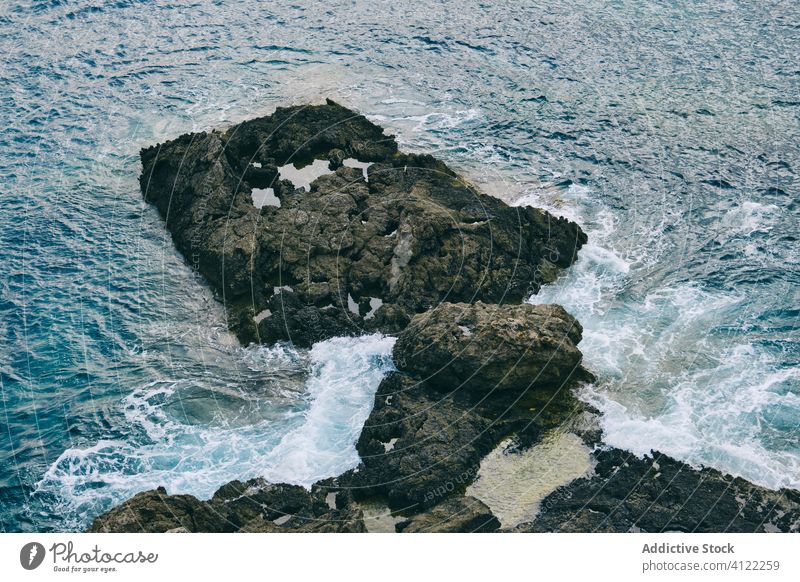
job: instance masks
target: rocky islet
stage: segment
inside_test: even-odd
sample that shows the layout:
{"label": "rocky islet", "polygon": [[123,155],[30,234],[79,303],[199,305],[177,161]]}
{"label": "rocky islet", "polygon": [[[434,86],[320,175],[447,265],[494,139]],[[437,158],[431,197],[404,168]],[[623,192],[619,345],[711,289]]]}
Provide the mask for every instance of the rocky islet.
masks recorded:
{"label": "rocky islet", "polygon": [[[444,302],[521,302],[572,262],[587,237],[576,224],[529,207],[515,208],[484,194],[432,156],[400,153],[394,138],[360,115],[333,102],[317,106],[281,108],[269,116],[242,123],[226,130],[184,135],[175,140],[143,150],[141,185],[145,198],[159,209],[177,247],[225,303],[231,328],[243,343],[288,340],[301,347],[335,336],[378,330],[393,334],[403,329],[413,316]],[[280,176],[281,166],[307,166],[320,159],[327,160],[331,171],[301,189]],[[254,206],[253,189],[271,189],[280,205]],[[368,164],[366,178],[363,169],[342,165],[346,158]]]}

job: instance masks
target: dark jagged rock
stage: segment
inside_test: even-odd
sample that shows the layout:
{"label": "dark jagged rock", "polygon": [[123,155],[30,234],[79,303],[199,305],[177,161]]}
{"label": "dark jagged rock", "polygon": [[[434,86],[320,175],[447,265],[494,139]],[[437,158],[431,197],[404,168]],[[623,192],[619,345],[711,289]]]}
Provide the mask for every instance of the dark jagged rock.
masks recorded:
{"label": "dark jagged rock", "polygon": [[530,442],[537,440],[542,430],[558,424],[567,416],[554,413],[571,411],[575,404],[569,388],[586,374],[580,367],[581,355],[575,345],[581,338],[581,326],[558,305],[491,306],[480,304],[443,304],[431,313],[417,315],[399,337],[393,355],[399,371],[385,378],[377,391],[373,410],[356,445],[364,465],[351,479],[359,495],[379,495],[386,498],[392,510],[420,509],[440,502],[446,496],[463,491],[474,479],[481,459],[504,437],[513,433]]}
{"label": "dark jagged rock", "polygon": [[401,374],[393,374],[382,382],[376,395],[375,408],[367,421],[356,446],[362,459],[362,466],[352,481],[358,495],[386,497],[390,508],[398,510],[418,510],[423,506],[440,502],[444,496],[462,491],[475,477],[480,460],[495,444],[498,432],[491,419],[471,409],[469,401],[458,395],[442,395],[438,398],[431,394],[414,379]]}
{"label": "dark jagged rock", "polygon": [[415,515],[411,519],[398,523],[396,527],[398,532],[409,533],[441,532],[446,533],[488,533],[496,531],[500,528],[500,523],[485,504],[475,498],[467,496],[451,498],[425,512]]}
{"label": "dark jagged rock", "polygon": [[209,501],[201,501],[191,495],[167,495],[163,488],[141,493],[97,518],[90,528],[90,532],[165,532],[180,528],[189,532],[361,532],[365,530],[361,512],[352,505],[352,497],[345,492],[338,493],[334,480],[327,480],[326,486],[318,486],[309,491],[300,486],[268,483],[261,479],[254,479],[247,482],[233,481],[220,488]]}
{"label": "dark jagged rock", "polygon": [[231,531],[231,527],[225,518],[207,504],[190,495],[168,495],[162,486],[157,489],[139,493],[127,501],[95,519],[89,530],[90,532],[145,533],[159,533],[180,528],[190,532],[201,531],[217,533]]}
{"label": "dark jagged rock", "polygon": [[367,533],[361,514],[344,514],[333,512],[329,512],[312,519],[293,518],[282,525],[277,525],[273,522],[268,521],[262,516],[255,518],[239,530],[240,533]]}
{"label": "dark jagged rock", "polygon": [[[445,301],[519,302],[552,277],[554,269],[568,267],[587,238],[576,224],[533,208],[515,208],[482,193],[432,156],[400,153],[394,138],[359,114],[333,103],[317,106],[280,108],[272,115],[235,125],[226,131],[191,134],[142,151],[141,191],[163,216],[177,246],[191,264],[201,272],[224,301],[229,313],[229,324],[243,342],[289,340],[304,347],[322,339],[369,330],[400,331],[412,316]],[[306,192],[279,178],[279,167],[291,162],[301,167],[317,159],[328,160],[336,172],[318,178]],[[272,188],[281,206],[253,206],[252,188]],[[366,182],[360,170],[341,165],[348,156],[371,164]]]}
{"label": "dark jagged rock", "polygon": [[[364,531],[363,519],[352,498],[376,495],[387,497],[393,507],[412,505],[407,515],[426,510],[403,525],[407,532],[434,528],[438,522],[449,531],[497,529],[497,519],[478,501],[450,495],[463,490],[474,477],[480,460],[502,437],[514,431],[534,441],[562,402],[569,402],[567,384],[580,377],[580,325],[558,306],[452,305],[451,301],[519,302],[572,263],[586,236],[576,224],[532,208],[514,208],[481,193],[432,156],[402,154],[393,137],[361,116],[330,101],[322,106],[279,108],[273,115],[238,124],[226,131],[192,134],[142,151],[141,191],[160,211],[178,249],[202,273],[226,304],[230,325],[242,342],[289,340],[302,347],[330,337],[375,330],[401,333],[395,356],[401,370],[380,384],[374,409],[357,445],[365,461],[358,469],[315,485],[310,492],[292,485],[272,485],[259,480],[227,483],[207,502],[188,496],[166,496],[164,489],[142,493],[94,521],[92,531]],[[299,189],[281,177],[279,168],[289,162],[301,167],[316,159],[327,160],[332,172]],[[272,188],[280,206],[254,207],[253,189]],[[371,163],[366,181],[360,169],[347,166],[348,157]],[[549,405],[548,416],[537,409]]]}
{"label": "dark jagged rock", "polygon": [[577,532],[677,531],[682,532],[758,532],[771,531],[800,532],[800,492],[786,489],[772,491],[708,468],[698,470],[665,455],[655,452],[652,457],[642,459],[620,449],[598,450],[594,455],[597,464],[594,474],[558,489],[542,501],[539,514],[533,523],[520,526],[517,531],[548,532],[552,531]]}

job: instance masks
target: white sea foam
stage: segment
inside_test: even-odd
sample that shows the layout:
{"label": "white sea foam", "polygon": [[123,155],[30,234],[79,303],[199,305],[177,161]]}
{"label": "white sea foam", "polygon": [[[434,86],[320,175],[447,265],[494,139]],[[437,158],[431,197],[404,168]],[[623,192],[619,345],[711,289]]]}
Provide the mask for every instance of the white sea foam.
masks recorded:
{"label": "white sea foam", "polygon": [[798,405],[798,395],[785,392],[792,384],[796,386],[800,376],[797,369],[776,370],[773,365],[758,358],[748,346],[737,346],[728,355],[727,360],[712,368],[687,372],[670,389],[660,411],[652,415],[623,404],[606,390],[596,386],[587,386],[582,397],[603,411],[601,424],[607,444],[627,449],[640,457],[657,450],[698,466],[711,466],[772,488],[786,487],[800,488],[800,460],[795,447],[784,448],[771,441],[769,433],[791,433],[792,426],[776,426],[781,407]]}
{"label": "white sea foam", "polygon": [[343,472],[359,463],[355,443],[373,404],[374,393],[382,377],[393,368],[390,355],[395,339],[377,334],[355,338],[338,338],[315,344],[306,357],[288,346],[260,347],[241,350],[249,366],[277,373],[310,361],[303,404],[253,421],[240,422],[233,413],[242,407],[223,403],[218,397],[237,397],[236,393],[213,392],[219,396],[207,401],[215,415],[214,422],[190,424],[180,420],[175,412],[194,405],[193,380],[155,381],[133,392],[122,400],[123,411],[134,433],[122,439],[103,440],[89,446],[69,448],[51,465],[37,487],[37,493],[54,495],[74,515],[95,514],[140,491],[164,485],[169,493],[188,493],[207,499],[221,485],[231,480],[263,476],[272,480],[308,486],[317,480]]}
{"label": "white sea foam", "polygon": [[271,461],[263,474],[271,481],[295,483],[307,486],[322,478],[336,475],[358,464],[359,458],[354,445],[372,408],[375,390],[385,374],[393,368],[391,354],[395,339],[377,334],[363,338],[338,338],[315,344],[310,353],[315,368],[307,384],[311,404],[305,415],[304,423],[283,437],[280,442],[270,453]]}
{"label": "white sea foam", "polygon": [[[573,185],[565,191],[538,186],[520,197],[515,204],[537,206],[579,222],[589,234],[589,243],[581,249],[578,260],[555,284],[546,286],[528,301],[535,303],[560,303],[578,318],[584,328],[584,338],[580,345],[587,366],[600,376],[598,384],[587,387],[581,396],[604,413],[601,420],[605,442],[643,456],[655,449],[698,466],[711,466],[769,487],[800,487],[800,456],[797,425],[800,371],[797,367],[783,367],[776,357],[729,331],[747,325],[749,318],[747,297],[730,291],[712,290],[691,282],[664,285],[653,289],[639,269],[653,264],[652,240],[642,240],[633,251],[634,261],[622,257],[612,246],[617,220],[611,212],[593,201],[588,190]],[[720,223],[727,236],[748,236],[768,231],[777,218],[777,206],[745,203],[725,214]]]}
{"label": "white sea foam", "polygon": [[758,232],[765,233],[769,232],[780,218],[780,210],[775,204],[763,204],[751,201],[746,201],[735,208],[730,210],[722,217],[721,224],[726,229],[733,229],[736,233],[748,236]]}
{"label": "white sea foam", "polygon": [[[481,114],[478,109],[452,110],[447,109],[440,111],[430,111],[417,115],[388,116],[384,115],[371,115],[370,119],[378,123],[385,123],[389,122],[406,127],[415,132],[426,133],[431,131],[453,129],[462,124],[479,118]],[[431,106],[422,104],[421,110],[429,110]]]}

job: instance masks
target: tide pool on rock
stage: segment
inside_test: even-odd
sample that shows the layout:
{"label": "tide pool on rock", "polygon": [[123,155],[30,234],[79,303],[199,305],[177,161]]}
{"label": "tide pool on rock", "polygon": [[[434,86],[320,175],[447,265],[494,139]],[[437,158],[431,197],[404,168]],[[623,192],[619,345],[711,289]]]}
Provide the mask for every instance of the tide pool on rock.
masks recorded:
{"label": "tide pool on rock", "polygon": [[482,460],[476,481],[467,488],[466,493],[484,502],[497,517],[503,528],[512,528],[524,522],[531,522],[539,512],[542,500],[557,489],[590,472],[592,468],[590,450],[580,437],[560,429],[554,429],[544,436],[540,442],[526,450],[515,450],[513,439],[506,440]]}

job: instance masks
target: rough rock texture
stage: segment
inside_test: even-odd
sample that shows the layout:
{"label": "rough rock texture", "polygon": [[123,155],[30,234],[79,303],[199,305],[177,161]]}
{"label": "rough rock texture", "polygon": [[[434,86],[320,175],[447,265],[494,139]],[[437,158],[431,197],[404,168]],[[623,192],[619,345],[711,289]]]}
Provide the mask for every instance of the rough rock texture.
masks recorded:
{"label": "rough rock texture", "polygon": [[569,377],[583,357],[575,345],[581,340],[582,326],[559,305],[489,305],[479,302],[472,304],[443,304],[430,312],[417,316],[400,336],[393,354],[399,368],[411,370],[429,384],[453,390],[465,390],[481,398],[496,398],[508,390],[518,397],[521,391],[536,387],[548,388]]}
{"label": "rough rock texture", "polygon": [[[177,246],[191,264],[201,272],[224,301],[229,313],[229,324],[243,342],[289,340],[304,346],[326,338],[369,330],[400,331],[412,316],[444,301],[520,302],[554,276],[554,269],[569,267],[587,237],[575,223],[529,207],[516,208],[481,193],[432,156],[400,153],[393,137],[357,113],[331,102],[318,106],[280,108],[272,115],[235,125],[226,131],[191,134],[142,151],[141,191],[163,216]],[[318,178],[306,192],[279,178],[279,167],[291,162],[300,167],[317,159],[329,160],[336,172]],[[272,188],[282,205],[254,207],[252,188]],[[360,169],[340,165],[347,156],[371,163],[366,182]]]}
{"label": "rough rock texture", "polygon": [[95,519],[89,532],[146,533],[157,533],[180,529],[191,532],[197,531],[216,532],[229,531],[225,518],[207,504],[190,495],[168,495],[163,487],[139,493],[124,503]]}
{"label": "rough rock texture", "polygon": [[[311,492],[291,485],[271,485],[260,480],[227,483],[207,502],[188,496],[167,496],[163,489],[140,494],[94,521],[91,531],[364,531],[362,515],[352,500],[378,496],[409,517],[403,530],[491,531],[500,525],[485,505],[460,495],[475,476],[481,458],[509,433],[532,441],[574,403],[568,386],[587,375],[580,367],[580,325],[559,306],[515,305],[571,264],[587,236],[573,223],[532,208],[514,208],[483,194],[433,157],[399,153],[395,139],[360,115],[329,101],[326,105],[278,109],[273,115],[238,124],[226,131],[192,134],[142,151],[141,191],[160,211],[177,247],[226,303],[230,325],[242,342],[289,340],[302,347],[330,337],[376,330],[400,334],[394,356],[399,369],[379,386],[375,407],[357,444],[364,461],[356,470],[315,485]],[[316,178],[308,188],[297,188],[278,174],[287,162],[300,168],[316,159],[327,160],[332,173]],[[281,204],[255,208],[252,189],[271,188]],[[348,157],[370,163],[366,180],[360,169],[348,167]]]}
{"label": "rough rock texture", "polygon": [[[488,507],[463,493],[476,477],[481,459],[511,434],[522,448],[537,443],[543,432],[586,412],[586,407],[571,396],[570,387],[585,376],[575,344],[581,337],[575,321],[557,306],[511,306],[505,318],[485,305],[440,305],[441,315],[417,315],[395,344],[395,359],[405,365],[383,380],[376,394],[374,408],[356,445],[363,461],[357,469],[316,484],[311,491],[292,485],[271,485],[261,480],[228,483],[206,503],[186,495],[166,496],[163,489],[142,493],[97,519],[90,531],[329,532],[365,532],[362,512],[353,501],[377,499],[405,518],[395,526],[398,531],[495,531],[501,526]],[[652,459],[641,459],[618,449],[597,448],[593,454],[595,466],[593,473],[558,489],[543,500],[534,522],[517,526],[514,531],[570,531],[575,532],[680,531],[800,531],[800,492],[786,490],[770,491],[710,469],[699,470],[656,452]],[[479,374],[484,382],[446,383],[431,381],[431,369],[451,365],[473,377]],[[547,382],[520,375],[515,383],[507,379],[512,360],[530,371],[552,365],[560,374],[540,374]],[[478,366],[481,352],[493,351],[508,361],[508,367]],[[601,446],[599,434],[590,422],[582,435],[588,445]],[[539,329],[521,345],[515,330]],[[465,321],[472,325],[472,335],[460,335]],[[435,356],[419,356],[418,351],[427,345]],[[494,334],[482,333],[492,320]],[[468,346],[470,341],[479,343],[483,350]],[[561,342],[539,340],[561,336]],[[508,347],[502,338],[515,338]]]}
{"label": "rough rock texture", "polygon": [[[474,479],[481,459],[510,433],[533,443],[544,429],[558,424],[576,404],[568,388],[587,374],[580,366],[581,355],[575,345],[580,339],[580,326],[559,305],[521,305],[499,308],[480,304],[442,304],[433,313],[417,315],[399,337],[392,354],[399,370],[385,379],[378,388],[373,410],[366,423],[356,446],[364,464],[351,480],[357,495],[383,496],[394,510],[415,510],[438,503],[449,494],[462,492]],[[468,325],[473,331],[461,331]]]}
{"label": "rough rock texture", "polygon": [[594,474],[558,489],[541,502],[542,508],[535,521],[518,527],[516,531],[611,532],[643,531],[648,532],[674,531],[685,532],[800,532],[800,492],[793,490],[772,491],[754,485],[740,478],[734,478],[711,469],[698,470],[656,451],[651,458],[641,459],[620,449],[598,450],[594,455],[597,465]]}
{"label": "rough rock texture", "polygon": [[398,523],[396,527],[398,532],[409,533],[439,532],[448,533],[467,533],[478,532],[487,533],[497,531],[500,527],[500,523],[485,504],[472,497],[465,496],[451,498],[425,512],[415,515],[409,520]]}
{"label": "rough rock texture", "polygon": [[255,479],[245,483],[233,481],[220,488],[209,501],[201,501],[190,495],[167,495],[163,488],[139,494],[94,520],[89,532],[143,532],[156,533],[178,530],[192,532],[365,532],[361,511],[352,506],[352,498],[348,493],[337,488],[334,480],[328,480],[309,491],[299,486],[281,484],[273,485],[261,479]]}

